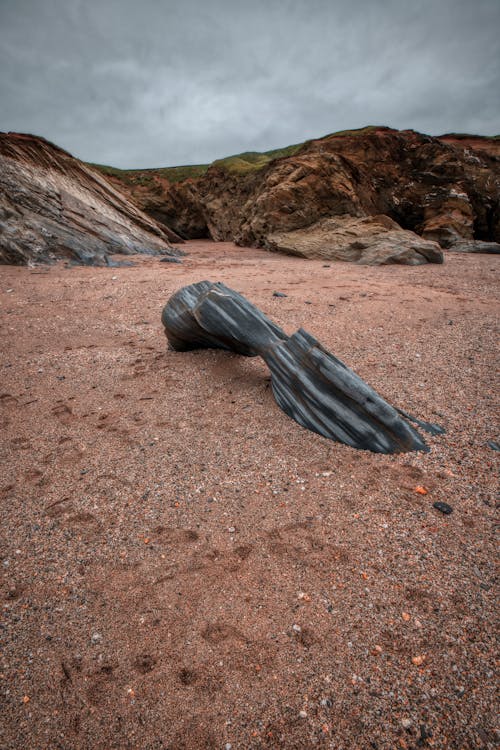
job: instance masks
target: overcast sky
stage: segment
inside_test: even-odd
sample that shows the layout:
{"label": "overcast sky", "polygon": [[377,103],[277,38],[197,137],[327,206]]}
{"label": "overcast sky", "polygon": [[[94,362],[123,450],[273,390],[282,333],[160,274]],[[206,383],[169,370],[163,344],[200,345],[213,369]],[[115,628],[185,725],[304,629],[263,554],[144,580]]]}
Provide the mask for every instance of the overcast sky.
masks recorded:
{"label": "overcast sky", "polygon": [[435,134],[453,131],[500,134],[500,0],[175,0],[0,0],[0,129],[40,134],[83,159],[123,167],[143,167],[206,162],[246,150],[268,150],[343,129],[378,123]]}

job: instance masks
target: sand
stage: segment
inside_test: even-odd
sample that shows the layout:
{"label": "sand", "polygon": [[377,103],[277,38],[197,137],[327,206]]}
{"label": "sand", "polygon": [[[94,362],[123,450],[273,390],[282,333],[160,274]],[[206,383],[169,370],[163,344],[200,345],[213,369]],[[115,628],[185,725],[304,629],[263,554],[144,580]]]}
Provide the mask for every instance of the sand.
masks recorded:
{"label": "sand", "polygon": [[[448,254],[444,266],[368,267],[291,258],[199,240],[184,247],[190,254],[180,266],[139,257],[134,268],[1,268],[2,568],[1,749],[6,750],[261,748],[494,748],[496,743],[494,536],[498,454],[486,442],[498,439],[494,397],[497,258],[489,256]],[[169,295],[183,285],[204,279],[219,280],[243,293],[290,334],[302,325],[392,403],[446,428],[447,435],[428,438],[431,452],[386,456],[351,449],[304,430],[278,409],[270,392],[268,372],[263,362],[217,351],[168,352],[159,317]],[[445,516],[432,506],[439,501],[451,504],[454,513]]]}

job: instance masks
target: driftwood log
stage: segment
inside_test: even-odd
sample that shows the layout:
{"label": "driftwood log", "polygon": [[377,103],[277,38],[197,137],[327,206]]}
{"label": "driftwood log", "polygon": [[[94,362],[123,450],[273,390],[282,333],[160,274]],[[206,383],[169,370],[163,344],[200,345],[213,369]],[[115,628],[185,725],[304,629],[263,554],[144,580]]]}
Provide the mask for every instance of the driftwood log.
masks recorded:
{"label": "driftwood log", "polygon": [[180,289],[170,298],[162,312],[162,321],[171,349],[183,351],[201,348],[220,348],[246,356],[261,356],[270,369],[273,394],[277,403],[283,411],[302,426],[325,437],[359,449],[365,449],[380,453],[394,453],[429,449],[420,435],[406,420],[411,421],[432,434],[444,432],[439,426],[417,420],[405,412],[391,406],[341,361],[328,351],[312,336],[302,329],[289,337],[243,296],[220,283],[202,281]]}

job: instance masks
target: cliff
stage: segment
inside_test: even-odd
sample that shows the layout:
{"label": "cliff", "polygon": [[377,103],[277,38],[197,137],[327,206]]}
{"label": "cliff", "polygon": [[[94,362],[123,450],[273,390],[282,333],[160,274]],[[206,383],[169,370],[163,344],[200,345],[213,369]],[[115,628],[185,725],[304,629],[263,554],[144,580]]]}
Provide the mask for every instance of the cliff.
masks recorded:
{"label": "cliff", "polygon": [[[302,236],[300,248],[294,246],[294,232],[307,229],[324,237],[328,220],[338,218],[344,221],[384,216],[397,223],[390,231],[406,230],[407,234],[398,236],[398,244],[404,243],[405,250],[401,256],[394,255],[392,243],[387,246],[386,261],[379,252],[376,262],[424,262],[432,258],[406,253],[408,240],[414,245],[424,241],[434,261],[439,247],[475,251],[500,241],[500,159],[497,139],[452,134],[437,138],[411,131],[399,131],[384,127],[369,127],[360,130],[343,132],[266,154],[242,154],[210,165],[172,169],[123,171],[114,169],[108,177],[147,213],[164,222],[185,238],[210,237],[216,240],[233,240],[239,244],[261,246],[274,250],[309,255]],[[355,251],[350,259],[371,263]],[[365,224],[353,232],[367,234]]]}
{"label": "cliff", "polygon": [[66,258],[83,264],[107,264],[111,254],[153,253],[175,254],[169,241],[180,239],[164,225],[160,226],[115,188],[99,173],[58,147],[39,137],[14,133],[0,133],[0,263],[17,264]]}

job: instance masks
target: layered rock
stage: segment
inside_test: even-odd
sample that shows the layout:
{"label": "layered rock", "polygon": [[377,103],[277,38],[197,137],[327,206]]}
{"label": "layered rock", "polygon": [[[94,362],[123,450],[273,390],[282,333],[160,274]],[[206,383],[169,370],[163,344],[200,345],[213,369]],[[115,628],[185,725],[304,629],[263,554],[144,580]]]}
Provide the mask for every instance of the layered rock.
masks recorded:
{"label": "layered rock", "polygon": [[101,170],[105,177],[117,190],[121,192],[143,212],[160,225],[175,232],[177,236],[183,239],[195,239],[206,238],[210,236],[205,217],[202,210],[195,179],[187,179],[182,181],[182,190],[176,189],[163,173],[170,170],[124,170],[112,169],[96,165],[92,165],[96,170]]}
{"label": "layered rock", "polygon": [[170,241],[180,239],[165,226],[160,226],[128,200],[101,175],[63,150],[38,137],[12,133],[0,133],[0,263],[21,264],[67,258],[75,262],[87,264],[109,264],[111,254],[147,253],[175,255],[177,251],[170,246]]}
{"label": "layered rock", "polygon": [[424,422],[389,404],[355,373],[303,329],[288,337],[285,332],[240,294],[218,282],[202,281],[179,289],[168,301],[162,312],[162,322],[171,348],[177,351],[187,351],[203,348],[217,348],[232,351],[244,356],[261,356],[270,370],[273,395],[279,407],[300,425],[325,437],[356,448],[381,453],[395,453],[429,449],[420,435],[408,422],[412,422],[433,435],[442,434],[445,429],[435,424]]}
{"label": "layered rock", "polygon": [[492,242],[485,242],[477,240],[465,240],[455,243],[450,249],[455,252],[490,254],[500,254],[500,243]]}
{"label": "layered rock", "polygon": [[[235,240],[238,244],[272,247],[274,235],[310,228],[316,232],[318,222],[340,216],[362,217],[387,215],[401,227],[448,248],[459,242],[500,242],[500,161],[496,140],[449,135],[439,139],[413,132],[376,127],[333,135],[307,142],[282,158],[275,159],[258,168],[234,169],[231,160],[213,165],[200,177],[170,184],[165,179],[163,191],[155,182],[155,206],[161,205],[163,214],[179,233],[186,237],[209,235],[216,240]],[[134,201],[140,195],[141,205],[148,211],[145,187],[127,187]],[[151,215],[159,216],[157,209]]]}
{"label": "layered rock", "polygon": [[429,262],[443,263],[443,254],[439,245],[435,242],[423,239],[413,232],[401,229],[398,224],[386,216],[358,218],[345,215],[324,219],[308,227],[288,232],[277,232],[269,234],[265,243],[268,249],[307,258],[347,261],[368,265],[394,264],[419,265]]}
{"label": "layered rock", "polygon": [[490,137],[459,133],[444,134],[438,137],[440,141],[450,144],[467,151],[470,157],[476,152],[481,152],[489,156],[500,158],[500,136]]}

